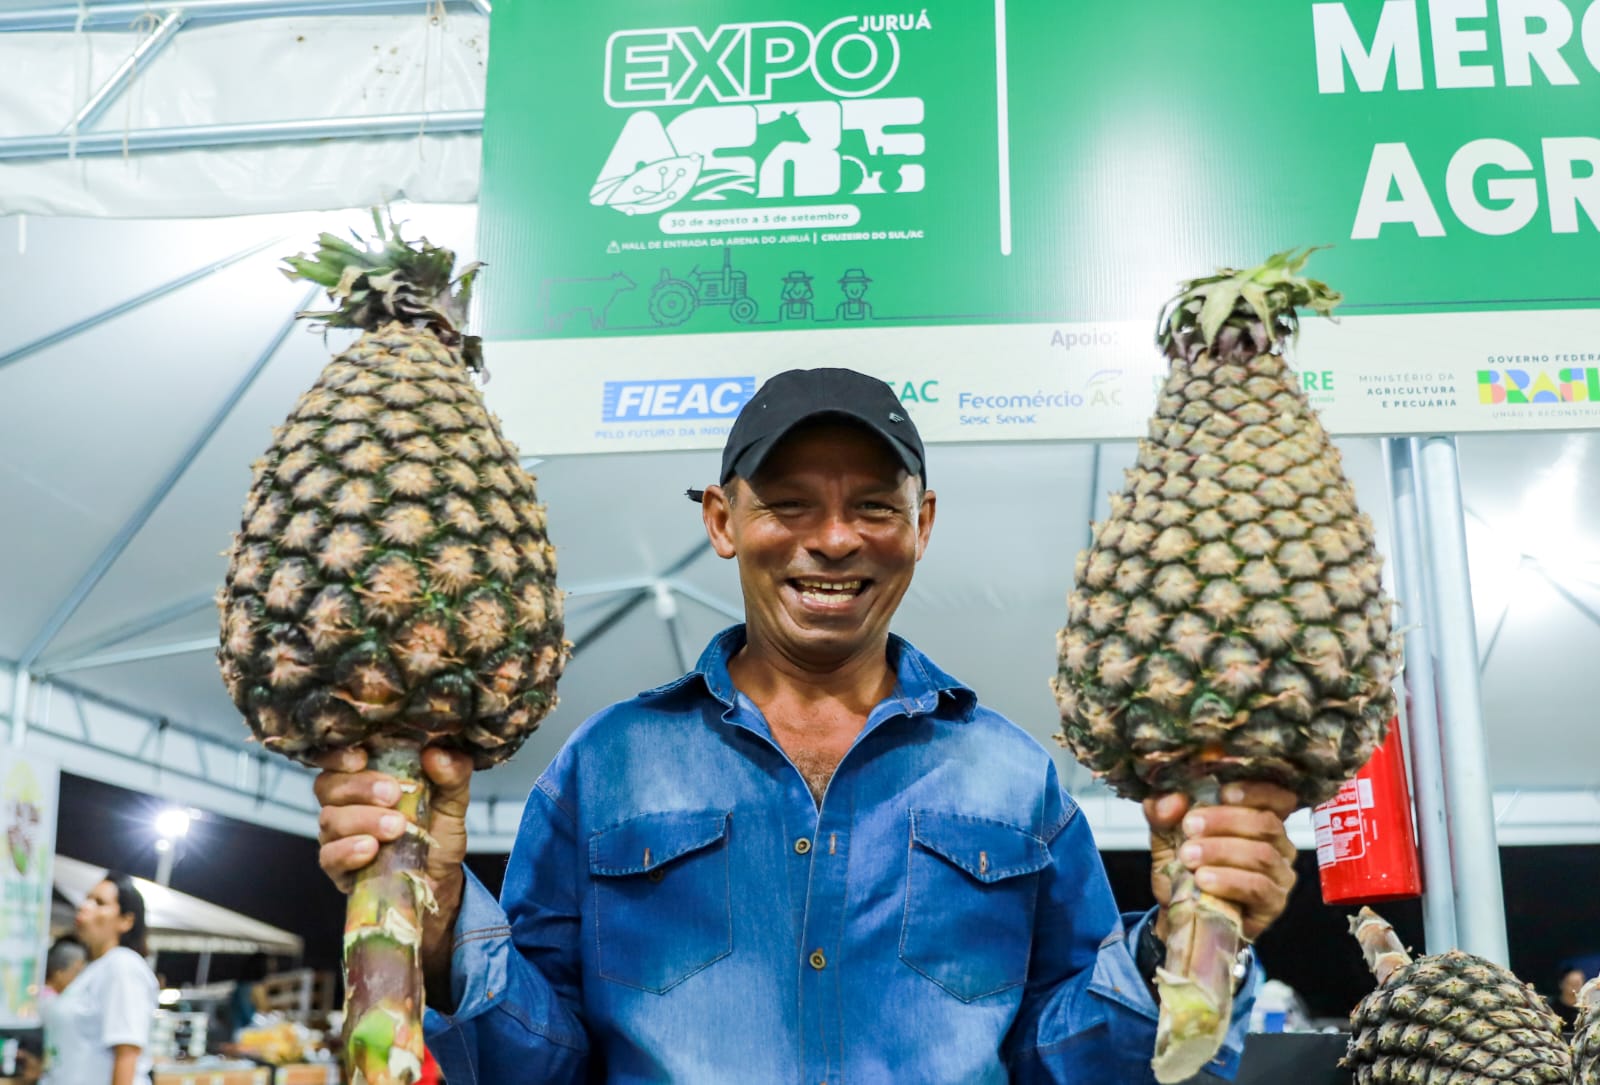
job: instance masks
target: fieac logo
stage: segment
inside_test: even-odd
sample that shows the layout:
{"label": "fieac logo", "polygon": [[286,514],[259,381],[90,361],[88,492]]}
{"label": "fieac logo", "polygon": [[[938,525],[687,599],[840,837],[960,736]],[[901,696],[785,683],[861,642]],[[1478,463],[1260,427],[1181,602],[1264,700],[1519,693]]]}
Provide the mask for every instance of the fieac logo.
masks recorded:
{"label": "fieac logo", "polygon": [[602,422],[621,422],[651,419],[708,419],[733,417],[754,394],[756,381],[752,376],[637,381],[609,381],[604,384],[602,411]]}
{"label": "fieac logo", "polygon": [[1588,402],[1600,404],[1600,368],[1571,368],[1537,369],[1508,368],[1477,370],[1477,379],[1480,405],[1520,405]]}

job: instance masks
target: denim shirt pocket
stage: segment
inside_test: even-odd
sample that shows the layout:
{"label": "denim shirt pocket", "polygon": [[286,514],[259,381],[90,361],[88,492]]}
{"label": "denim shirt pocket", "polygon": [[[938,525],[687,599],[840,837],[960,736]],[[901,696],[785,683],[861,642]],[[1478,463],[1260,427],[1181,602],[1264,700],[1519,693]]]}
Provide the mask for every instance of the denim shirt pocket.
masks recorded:
{"label": "denim shirt pocket", "polygon": [[727,811],[675,811],[640,815],[594,833],[590,839],[589,865],[594,887],[594,933],[598,974],[607,980],[660,994],[732,952],[732,922],[727,839],[731,814]]}
{"label": "denim shirt pocket", "polygon": [[1040,871],[1052,860],[1043,839],[1025,830],[993,819],[913,809],[900,955],[903,962],[963,1001],[972,1001],[1022,984],[1027,977]]}

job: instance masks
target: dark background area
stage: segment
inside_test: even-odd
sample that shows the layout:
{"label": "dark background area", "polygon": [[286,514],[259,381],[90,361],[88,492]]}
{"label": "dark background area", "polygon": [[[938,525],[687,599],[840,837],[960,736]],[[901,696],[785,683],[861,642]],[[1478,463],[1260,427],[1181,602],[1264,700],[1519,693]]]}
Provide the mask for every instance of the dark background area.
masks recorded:
{"label": "dark background area", "polygon": [[[306,964],[315,967],[337,967],[343,928],[344,898],[317,868],[317,843],[299,836],[208,813],[193,823],[172,872],[170,887],[302,936],[306,944]],[[157,864],[153,824],[156,813],[169,804],[166,800],[62,772],[58,813],[57,850],[60,854],[154,880]],[[210,979],[259,979],[272,967],[296,967],[293,961],[218,955],[212,957]],[[194,978],[195,955],[162,953],[156,966],[170,984],[180,984]]]}
{"label": "dark background area", "polygon": [[[319,871],[315,841],[244,822],[208,815],[194,823],[173,872],[172,887],[300,935],[306,940],[306,966],[337,970],[344,900]],[[1553,996],[1562,959],[1600,951],[1600,933],[1593,924],[1593,902],[1600,897],[1600,846],[1506,847],[1500,850],[1513,970],[1548,996]],[[1372,984],[1346,924],[1355,909],[1322,905],[1314,855],[1302,851],[1298,864],[1300,880],[1284,918],[1259,941],[1258,950],[1269,974],[1297,989],[1315,1017],[1343,1017]],[[57,851],[74,858],[153,879],[157,862],[152,821],[163,800],[62,773]],[[1147,855],[1108,851],[1104,856],[1115,894],[1125,912],[1151,906]],[[253,979],[296,962],[256,958],[214,957],[212,979]],[[1422,946],[1422,912],[1418,901],[1385,904],[1379,908],[1410,947]],[[491,891],[498,892],[506,866],[504,855],[474,855],[468,864]],[[184,983],[194,975],[194,956],[164,953],[158,965],[170,983]]]}
{"label": "dark background area", "polygon": [[[1519,977],[1553,1000],[1558,986],[1560,961],[1600,951],[1600,936],[1593,919],[1595,894],[1600,891],[1600,846],[1500,847],[1511,966]],[[1314,852],[1300,851],[1296,865],[1299,880],[1284,916],[1258,942],[1257,949],[1269,975],[1297,989],[1314,1017],[1344,1017],[1374,984],[1347,924],[1359,907],[1323,905]],[[1148,856],[1131,852],[1103,852],[1116,897],[1125,911],[1146,908],[1154,903],[1149,887]],[[1374,908],[1393,924],[1399,936],[1414,953],[1420,953],[1424,944],[1421,900],[1380,903]]]}

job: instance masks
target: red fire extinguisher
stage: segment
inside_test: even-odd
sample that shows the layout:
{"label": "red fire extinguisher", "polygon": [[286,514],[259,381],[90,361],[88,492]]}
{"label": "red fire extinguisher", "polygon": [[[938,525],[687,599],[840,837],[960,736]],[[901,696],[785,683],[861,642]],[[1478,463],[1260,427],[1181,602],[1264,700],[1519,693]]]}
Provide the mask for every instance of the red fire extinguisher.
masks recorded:
{"label": "red fire extinguisher", "polygon": [[1375,903],[1419,896],[1422,890],[1419,860],[1413,828],[1412,809],[1397,720],[1391,720],[1386,739],[1355,778],[1345,783],[1336,797],[1312,810],[1323,900],[1327,904]]}

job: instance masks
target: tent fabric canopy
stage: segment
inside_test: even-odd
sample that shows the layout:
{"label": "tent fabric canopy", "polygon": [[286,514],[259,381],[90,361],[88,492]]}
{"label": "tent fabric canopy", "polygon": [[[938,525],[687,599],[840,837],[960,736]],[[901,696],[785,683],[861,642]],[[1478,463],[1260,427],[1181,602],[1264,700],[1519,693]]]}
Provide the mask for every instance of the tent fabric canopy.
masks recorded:
{"label": "tent fabric canopy", "polygon": [[[141,878],[132,879],[144,899],[151,951],[247,955],[259,953],[295,957],[303,955],[304,943],[299,936],[206,901]],[[106,869],[58,854],[54,859],[54,887],[75,907],[105,878]]]}
{"label": "tent fabric canopy", "polygon": [[30,0],[0,0],[0,213],[128,217],[244,214],[373,204],[402,198],[471,201],[477,193],[489,23],[482,9],[457,3],[392,0],[178,0],[152,8],[114,1],[74,7]]}

